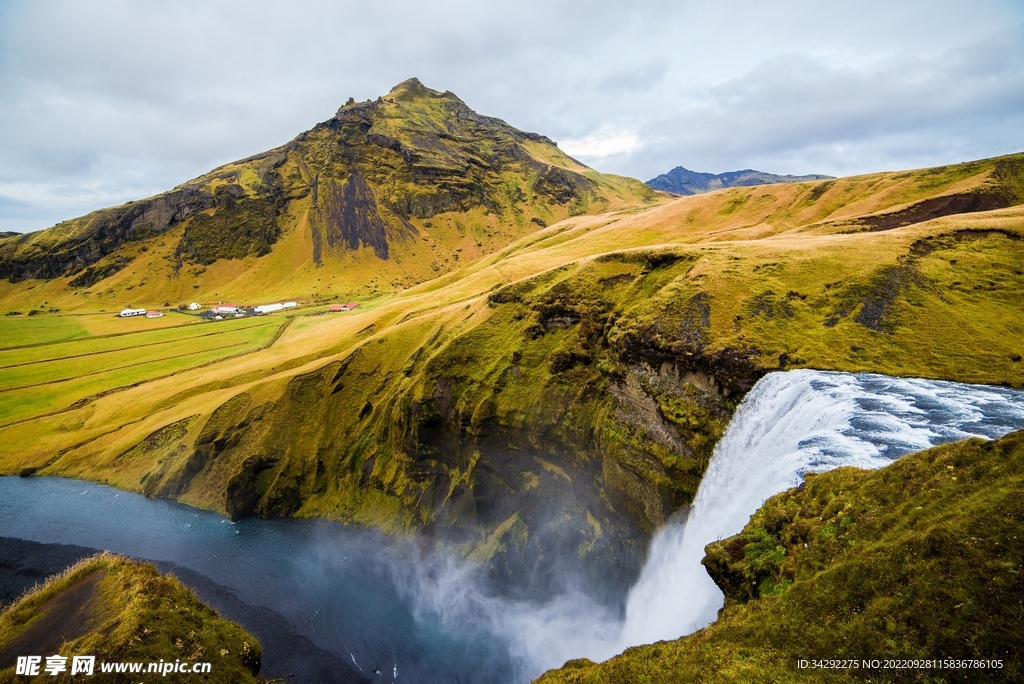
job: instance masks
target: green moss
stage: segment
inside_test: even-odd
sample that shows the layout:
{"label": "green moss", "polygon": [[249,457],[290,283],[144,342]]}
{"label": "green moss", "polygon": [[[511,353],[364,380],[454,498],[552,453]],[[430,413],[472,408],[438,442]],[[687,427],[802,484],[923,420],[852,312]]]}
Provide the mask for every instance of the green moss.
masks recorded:
{"label": "green moss", "polygon": [[[726,594],[726,605],[717,622],[695,634],[675,641],[633,648],[601,665],[575,660],[537,680],[543,683],[809,681],[1011,681],[1021,677],[1019,644],[1024,634],[1020,617],[1024,608],[1024,537],[1019,520],[1024,519],[1024,431],[993,442],[971,440],[910,455],[877,472],[847,468],[808,477],[803,487],[769,498],[738,536],[708,545],[704,564]],[[981,670],[869,669],[819,671],[797,668],[797,659],[957,659],[1001,660],[1002,668]]]}

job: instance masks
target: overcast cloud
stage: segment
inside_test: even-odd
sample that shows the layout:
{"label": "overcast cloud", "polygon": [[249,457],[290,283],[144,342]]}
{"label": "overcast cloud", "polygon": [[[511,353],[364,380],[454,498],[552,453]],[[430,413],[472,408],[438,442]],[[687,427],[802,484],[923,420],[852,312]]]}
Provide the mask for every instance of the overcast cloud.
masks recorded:
{"label": "overcast cloud", "polygon": [[535,0],[508,2],[229,2],[190,0],[163,3],[97,0],[90,2],[0,0],[0,230],[36,230],[101,207],[167,190],[220,164],[276,146],[331,115],[348,97],[375,98],[412,75],[435,89],[453,91],[477,111],[546,135],[596,169],[648,179],[677,165],[711,173],[750,167],[769,172],[847,174],[928,166],[1024,150],[1024,3],[1019,0],[804,2],[622,2]]}

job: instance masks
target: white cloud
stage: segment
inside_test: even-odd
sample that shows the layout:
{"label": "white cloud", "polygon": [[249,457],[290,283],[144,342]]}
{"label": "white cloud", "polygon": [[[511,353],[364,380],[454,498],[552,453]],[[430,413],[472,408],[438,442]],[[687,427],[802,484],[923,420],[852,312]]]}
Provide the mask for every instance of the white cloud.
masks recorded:
{"label": "white cloud", "polygon": [[[600,0],[522,0],[514,5],[457,0],[357,2],[353,0],[299,0],[286,6],[266,0],[247,2],[244,11],[228,0],[181,0],[175,3],[139,3],[128,0],[0,0],[0,182],[53,187],[47,196],[26,192],[0,204],[0,231],[16,210],[20,227],[38,209],[37,228],[52,224],[57,205],[73,214],[178,184],[224,162],[268,149],[328,118],[348,97],[373,98],[412,75],[434,88],[452,90],[478,111],[546,135],[602,170],[648,178],[678,165],[712,172],[752,166],[775,172],[863,172],[993,155],[1023,148],[1024,5],[1017,0],[923,0],[823,3],[813,0],[692,2],[687,0],[649,0],[631,4]],[[91,186],[105,189],[83,204]]]}
{"label": "white cloud", "polygon": [[600,160],[611,156],[634,153],[642,149],[643,145],[639,137],[633,132],[604,128],[581,138],[569,139],[559,142],[559,147],[572,156],[590,160]]}

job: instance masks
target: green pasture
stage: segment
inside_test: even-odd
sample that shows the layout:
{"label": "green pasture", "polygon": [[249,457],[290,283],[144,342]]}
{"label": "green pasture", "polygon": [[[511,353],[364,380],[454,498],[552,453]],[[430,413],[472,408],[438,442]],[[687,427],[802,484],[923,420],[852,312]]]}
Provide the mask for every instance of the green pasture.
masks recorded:
{"label": "green pasture", "polygon": [[[281,324],[279,319],[257,318],[229,319],[224,321],[204,323],[187,322],[177,326],[62,340],[31,340],[20,345],[10,345],[0,342],[0,386],[2,386],[5,371],[11,367],[26,364],[73,358],[119,351],[127,349],[136,349],[189,339],[196,339],[224,334],[226,332]],[[60,327],[58,321],[64,317],[52,317],[54,328]]]}
{"label": "green pasture", "polygon": [[51,358],[0,368],[0,424],[7,424],[64,408],[80,400],[102,393],[152,380],[229,357],[252,352],[268,344],[286,319],[280,318],[230,321],[82,341],[73,345],[57,343],[31,349],[36,354],[49,350]]}
{"label": "green pasture", "polygon": [[88,337],[89,333],[81,323],[73,317],[63,316],[44,315],[31,317],[21,316],[8,316],[0,317],[0,349],[27,345],[52,343],[84,337]]}

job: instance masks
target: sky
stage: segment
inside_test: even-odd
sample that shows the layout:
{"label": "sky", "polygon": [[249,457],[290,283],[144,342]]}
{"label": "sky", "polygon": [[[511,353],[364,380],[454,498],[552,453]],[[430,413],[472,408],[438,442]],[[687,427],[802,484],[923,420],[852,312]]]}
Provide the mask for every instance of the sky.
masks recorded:
{"label": "sky", "polygon": [[436,90],[451,90],[477,111],[548,136],[576,158],[602,171],[649,179],[676,166],[717,173],[746,167],[774,173],[845,175],[931,166],[1024,151],[1024,0],[718,1],[517,0],[513,2],[366,0],[261,1],[181,0],[163,3],[120,0],[0,0],[0,231],[31,231],[101,208],[164,191],[220,165],[280,145],[329,117],[349,98],[374,99],[413,75]]}

